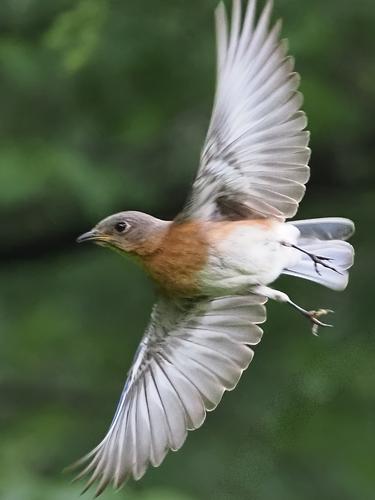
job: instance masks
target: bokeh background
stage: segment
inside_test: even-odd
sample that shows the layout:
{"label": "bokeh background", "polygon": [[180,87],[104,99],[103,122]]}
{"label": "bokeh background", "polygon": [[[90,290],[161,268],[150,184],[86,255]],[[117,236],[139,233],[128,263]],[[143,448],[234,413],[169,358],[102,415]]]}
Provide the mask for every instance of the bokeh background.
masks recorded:
{"label": "bokeh background", "polygon": [[[90,450],[102,438],[111,419],[129,364],[148,318],[155,292],[145,276],[131,263],[106,249],[75,245],[75,237],[108,214],[125,209],[139,209],[163,218],[172,218],[182,206],[198,163],[199,152],[209,119],[215,76],[213,12],[217,0],[121,0],[0,0],[0,254],[0,500],[64,500],[77,498],[83,485],[70,483],[71,476],[61,474],[62,468]],[[334,329],[322,331],[319,339],[311,336],[307,322],[282,305],[271,303],[263,342],[257,347],[254,361],[234,392],[225,394],[222,403],[200,430],[190,435],[182,451],[168,456],[161,468],[150,470],[140,483],[130,483],[121,493],[106,492],[102,499],[177,500],[225,499],[230,500],[369,500],[375,498],[375,442],[374,219],[375,5],[373,0],[275,0],[275,18],[280,16],[300,73],[312,138],[312,178],[298,217],[345,216],[355,220],[357,259],[348,291],[336,293],[293,278],[281,279],[278,285],[308,308],[323,306],[335,308]]]}

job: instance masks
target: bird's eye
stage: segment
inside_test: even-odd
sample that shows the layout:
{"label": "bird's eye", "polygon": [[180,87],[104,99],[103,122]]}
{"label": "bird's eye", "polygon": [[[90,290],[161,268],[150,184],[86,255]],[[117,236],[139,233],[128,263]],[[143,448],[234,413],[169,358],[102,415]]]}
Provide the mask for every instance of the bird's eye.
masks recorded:
{"label": "bird's eye", "polygon": [[115,224],[115,229],[118,233],[122,233],[124,232],[128,229],[129,225],[125,222],[119,222]]}

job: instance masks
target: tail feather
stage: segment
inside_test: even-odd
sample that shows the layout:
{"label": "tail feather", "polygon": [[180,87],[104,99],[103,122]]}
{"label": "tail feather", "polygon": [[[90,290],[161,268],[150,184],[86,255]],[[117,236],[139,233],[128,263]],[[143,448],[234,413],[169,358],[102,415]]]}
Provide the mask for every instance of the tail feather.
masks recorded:
{"label": "tail feather", "polygon": [[292,275],[316,282],[334,290],[341,290],[345,289],[348,283],[348,269],[353,265],[354,255],[354,250],[352,246],[344,240],[348,239],[354,232],[354,225],[349,219],[333,218],[326,218],[324,219],[314,219],[303,221],[291,222],[301,233],[297,244],[306,251],[317,256],[324,257],[330,259],[328,264],[336,270],[330,269],[318,264],[317,267],[311,258],[307,255],[302,253],[299,262],[292,267],[284,270],[283,274]]}
{"label": "tail feather", "polygon": [[354,233],[355,227],[353,222],[349,219],[337,217],[331,217],[327,218],[311,219],[305,220],[288,222],[298,228],[301,234],[300,237],[300,241],[307,239],[330,240],[348,240]]}

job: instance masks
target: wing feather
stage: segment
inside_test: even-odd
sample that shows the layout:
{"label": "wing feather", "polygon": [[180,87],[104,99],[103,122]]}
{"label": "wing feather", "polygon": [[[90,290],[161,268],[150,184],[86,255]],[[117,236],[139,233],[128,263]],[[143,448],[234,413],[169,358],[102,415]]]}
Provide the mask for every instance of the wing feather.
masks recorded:
{"label": "wing feather", "polygon": [[[216,19],[218,71],[216,93],[210,125],[202,152],[200,165],[189,201],[178,219],[238,218],[239,212],[244,218],[244,206],[248,217],[272,217],[283,220],[294,215],[305,192],[304,185],[309,177],[309,133],[304,130],[307,124],[306,115],[300,110],[303,99],[298,89],[301,77],[294,70],[294,59],[287,55],[287,42],[280,40],[281,22],[277,22],[270,28],[272,2],[268,1],[256,24],[255,21],[255,1],[249,0],[243,22],[241,18],[241,0],[233,0],[230,31],[224,5],[220,4],[216,12]],[[236,210],[236,206],[242,206],[241,210]]]}
{"label": "wing feather", "polygon": [[265,298],[258,295],[251,294],[247,296],[222,297],[215,299],[202,299],[195,302],[162,298],[154,308],[149,326],[137,352],[111,425],[106,436],[94,450],[77,463],[81,466],[88,462],[80,476],[91,473],[91,477],[86,485],[85,490],[98,480],[96,495],[100,494],[110,482],[118,489],[130,476],[137,480],[143,476],[149,464],[156,466],[160,465],[169,449],[176,450],[182,446],[187,436],[187,431],[196,429],[202,425],[207,411],[213,410],[219,403],[225,391],[235,387],[241,375],[253,358],[253,350],[249,347],[259,343],[263,330],[257,325],[265,320]]}

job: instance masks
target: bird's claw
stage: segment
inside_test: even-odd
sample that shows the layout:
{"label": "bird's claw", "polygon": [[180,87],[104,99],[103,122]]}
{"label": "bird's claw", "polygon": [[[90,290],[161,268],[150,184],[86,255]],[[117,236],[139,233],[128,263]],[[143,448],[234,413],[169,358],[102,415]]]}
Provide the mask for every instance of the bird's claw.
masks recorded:
{"label": "bird's claw", "polygon": [[322,265],[324,267],[328,267],[325,262],[328,262],[332,260],[333,259],[329,258],[312,254],[310,256],[314,264],[315,272],[319,275],[321,275],[321,272],[319,271],[318,264]]}
{"label": "bird's claw", "polygon": [[313,324],[312,327],[312,331],[313,335],[318,336],[318,328],[321,327],[332,327],[333,325],[325,323],[319,320],[319,316],[320,317],[329,313],[333,313],[335,311],[328,309],[319,309],[317,310],[307,311],[306,315],[310,320]]}
{"label": "bird's claw", "polygon": [[321,277],[321,273],[318,267],[318,264],[339,274],[343,274],[339,271],[334,267],[327,263],[333,261],[333,259],[328,257],[321,256],[317,256],[313,254],[310,254],[310,258],[312,259],[316,273]]}
{"label": "bird's claw", "polygon": [[318,267],[318,265],[320,265],[337,273],[342,275],[343,273],[337,269],[333,266],[332,267],[329,263],[335,261],[332,258],[318,255],[316,255],[298,246],[294,245],[289,245],[308,256],[312,261],[314,266],[315,272],[321,277],[321,273]]}

